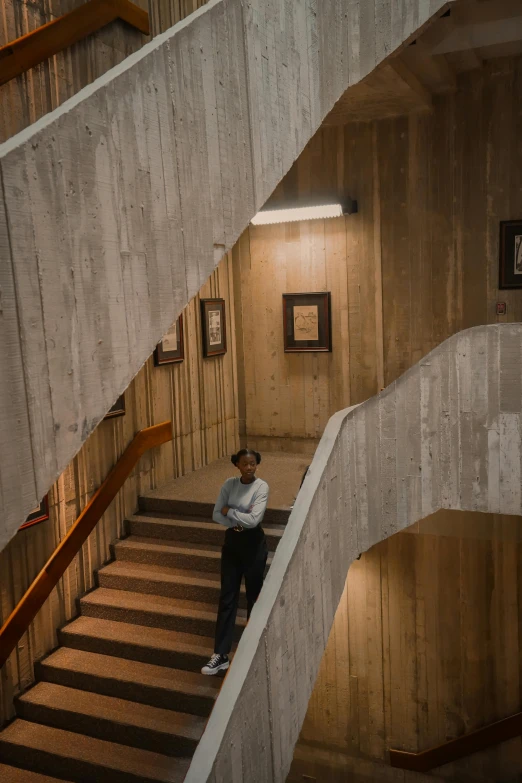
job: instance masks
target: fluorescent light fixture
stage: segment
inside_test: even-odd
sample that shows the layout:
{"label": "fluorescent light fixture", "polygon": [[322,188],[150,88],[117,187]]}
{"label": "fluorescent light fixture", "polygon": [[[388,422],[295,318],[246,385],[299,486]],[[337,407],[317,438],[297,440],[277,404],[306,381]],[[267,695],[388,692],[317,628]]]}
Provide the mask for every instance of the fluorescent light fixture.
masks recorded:
{"label": "fluorescent light fixture", "polygon": [[356,201],[351,201],[349,209],[345,210],[342,205],[338,203],[314,206],[289,208],[285,209],[265,210],[258,212],[251,222],[254,225],[260,225],[275,224],[307,220],[336,218],[341,217],[345,214],[351,214],[357,211]]}

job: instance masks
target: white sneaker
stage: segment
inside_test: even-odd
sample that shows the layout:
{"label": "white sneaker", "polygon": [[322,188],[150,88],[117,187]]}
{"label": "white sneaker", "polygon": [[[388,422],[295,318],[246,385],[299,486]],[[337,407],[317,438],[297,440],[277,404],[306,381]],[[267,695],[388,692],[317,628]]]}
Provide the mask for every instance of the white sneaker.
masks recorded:
{"label": "white sneaker", "polygon": [[221,671],[225,671],[229,668],[230,664],[229,658],[226,655],[214,654],[206,665],[201,669],[201,673],[205,675],[214,675]]}

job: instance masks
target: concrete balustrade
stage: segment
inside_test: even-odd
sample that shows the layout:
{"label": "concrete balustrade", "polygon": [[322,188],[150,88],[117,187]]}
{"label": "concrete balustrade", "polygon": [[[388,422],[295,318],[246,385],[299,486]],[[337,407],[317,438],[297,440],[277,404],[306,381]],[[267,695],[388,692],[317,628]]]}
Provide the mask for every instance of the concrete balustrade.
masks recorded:
{"label": "concrete balustrade", "polygon": [[186,783],[281,783],[285,781],[350,564],[361,552],[440,509],[522,515],[522,324],[480,326],[460,333],[443,343],[382,393],[360,405],[335,414],[327,426],[276,553],[262,593],[256,605],[187,776]]}
{"label": "concrete balustrade", "polygon": [[207,5],[154,40],[37,123],[0,146],[0,548],[4,547],[148,358],[158,342],[262,206],[342,94],[450,4],[441,0],[213,0]]}

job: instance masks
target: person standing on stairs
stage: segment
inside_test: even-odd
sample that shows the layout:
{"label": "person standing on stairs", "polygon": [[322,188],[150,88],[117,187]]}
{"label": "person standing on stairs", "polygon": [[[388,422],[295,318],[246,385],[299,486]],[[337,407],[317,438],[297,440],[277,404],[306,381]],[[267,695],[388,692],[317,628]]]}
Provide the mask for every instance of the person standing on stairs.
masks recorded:
{"label": "person standing on stairs", "polygon": [[241,584],[244,575],[247,601],[247,618],[262,588],[268,553],[265,535],[261,525],[266,510],[269,493],[268,483],[256,477],[256,471],[261,459],[260,453],[247,449],[242,449],[230,459],[238,469],[241,476],[228,479],[221,488],[213,513],[213,520],[227,528],[221,559],[221,590],[216,628],[214,654],[201,671],[206,675],[213,675],[230,667],[229,655],[232,645]]}

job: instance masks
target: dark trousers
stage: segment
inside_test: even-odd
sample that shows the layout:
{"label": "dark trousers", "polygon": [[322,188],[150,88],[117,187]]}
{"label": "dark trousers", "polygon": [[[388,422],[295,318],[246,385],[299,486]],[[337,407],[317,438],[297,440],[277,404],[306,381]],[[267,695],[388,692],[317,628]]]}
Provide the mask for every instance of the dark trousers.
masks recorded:
{"label": "dark trousers", "polygon": [[244,575],[247,600],[247,614],[249,618],[253,606],[259,595],[263,584],[268,552],[264,532],[258,527],[253,529],[237,532],[232,529],[227,530],[221,558],[221,590],[216,628],[215,645],[215,652],[227,656],[232,646],[242,579]]}

